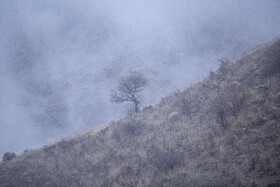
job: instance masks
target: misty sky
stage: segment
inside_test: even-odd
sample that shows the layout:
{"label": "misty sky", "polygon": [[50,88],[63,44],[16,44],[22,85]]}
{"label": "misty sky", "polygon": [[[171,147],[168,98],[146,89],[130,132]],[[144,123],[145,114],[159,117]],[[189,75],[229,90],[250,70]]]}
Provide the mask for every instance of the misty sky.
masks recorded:
{"label": "misty sky", "polygon": [[82,1],[72,0],[51,0],[47,1],[31,0],[0,0],[0,139],[0,155],[7,151],[19,153],[26,149],[35,148],[69,135],[109,121],[124,115],[125,105],[110,104],[110,91],[117,86],[117,80],[132,71],[136,70],[144,74],[149,80],[149,85],[145,91],[142,106],[156,102],[176,89],[182,89],[191,83],[205,77],[211,69],[215,70],[218,66],[217,58],[232,59],[237,57],[245,52],[280,36],[280,0],[214,0],[210,1],[180,0],[143,0],[139,1],[123,0],[86,0]]}

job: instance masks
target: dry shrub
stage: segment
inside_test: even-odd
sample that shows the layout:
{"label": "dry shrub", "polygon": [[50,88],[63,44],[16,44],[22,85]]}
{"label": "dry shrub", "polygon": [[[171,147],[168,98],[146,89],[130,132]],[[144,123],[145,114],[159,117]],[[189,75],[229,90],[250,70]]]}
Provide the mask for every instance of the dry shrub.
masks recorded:
{"label": "dry shrub", "polygon": [[263,73],[264,78],[265,77],[269,77],[274,75],[278,73],[280,73],[280,42],[277,42],[270,51],[266,52],[269,53],[265,56],[269,57],[266,59],[265,66]]}
{"label": "dry shrub", "polygon": [[184,115],[186,115],[190,117],[191,117],[191,102],[187,99],[184,97],[182,98],[181,98],[179,106],[179,112]]}
{"label": "dry shrub", "polygon": [[245,90],[242,86],[237,83],[233,83],[235,84],[231,84],[228,86],[214,99],[213,104],[213,111],[216,117],[216,121],[223,127],[228,127],[227,116],[233,116],[238,119],[238,115],[244,106],[245,104],[246,98],[246,94]]}
{"label": "dry shrub", "polygon": [[220,63],[220,69],[219,69],[222,74],[225,75],[226,75],[227,71],[226,65],[230,62],[229,61],[228,59],[218,59],[218,60]]}
{"label": "dry shrub", "polygon": [[56,151],[57,147],[56,145],[52,145],[52,146],[47,147],[43,149],[44,153],[48,155],[48,157],[56,156],[55,155],[55,154],[57,150]]}
{"label": "dry shrub", "polygon": [[130,166],[125,166],[120,169],[120,172],[118,176],[116,177],[115,182],[120,185],[123,186],[136,186],[136,185],[139,181],[140,169],[136,167]]}
{"label": "dry shrub", "polygon": [[227,104],[229,107],[229,108],[233,115],[237,118],[238,116],[238,114],[244,106],[245,105],[246,95],[244,88],[240,85],[236,84],[233,84],[229,86],[226,91]]}
{"label": "dry shrub", "polygon": [[184,160],[184,158],[183,153],[175,149],[168,148],[164,150],[160,150],[155,148],[155,149],[149,151],[148,156],[149,154],[149,162],[153,165],[161,172],[167,172],[183,164]]}
{"label": "dry shrub", "polygon": [[228,123],[227,123],[226,119],[227,107],[224,97],[221,95],[219,95],[213,102],[213,110],[215,117],[215,118],[218,124],[219,123],[222,127],[226,128]]}
{"label": "dry shrub", "polygon": [[11,160],[16,157],[16,154],[15,153],[7,152],[6,153],[5,152],[3,156],[2,159],[3,157],[3,162],[6,162]]}
{"label": "dry shrub", "polygon": [[190,118],[192,118],[192,115],[196,112],[199,107],[198,96],[193,94],[189,92],[184,95],[181,95],[181,97],[178,97],[177,104],[179,114],[186,116]]}
{"label": "dry shrub", "polygon": [[145,124],[139,121],[133,120],[129,122],[123,124],[121,129],[123,133],[129,135],[133,136],[137,136],[141,134],[144,129],[145,125]]}
{"label": "dry shrub", "polygon": [[144,129],[146,128],[146,124],[145,123],[134,119],[131,119],[127,121],[122,123],[117,124],[116,128],[113,133],[113,137],[118,141],[122,142],[131,140],[134,137],[136,137],[143,133]]}

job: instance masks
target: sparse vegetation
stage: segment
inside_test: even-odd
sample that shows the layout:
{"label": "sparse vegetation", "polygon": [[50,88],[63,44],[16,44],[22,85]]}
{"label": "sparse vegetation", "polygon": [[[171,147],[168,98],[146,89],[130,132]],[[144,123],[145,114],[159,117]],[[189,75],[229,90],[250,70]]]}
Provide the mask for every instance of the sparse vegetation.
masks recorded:
{"label": "sparse vegetation", "polygon": [[[280,107],[279,103],[280,93],[280,77],[275,74],[265,77],[263,73],[267,67],[265,63],[271,59],[270,50],[280,53],[279,40],[274,43],[251,52],[237,60],[226,64],[224,68],[228,71],[222,76],[221,70],[215,71],[215,76],[194,84],[183,91],[174,93],[158,104],[146,107],[135,115],[128,116],[113,122],[98,130],[95,129],[60,141],[56,143],[37,150],[32,150],[0,166],[0,186],[156,186],[280,186],[280,148]],[[188,116],[191,111],[191,118]]]}

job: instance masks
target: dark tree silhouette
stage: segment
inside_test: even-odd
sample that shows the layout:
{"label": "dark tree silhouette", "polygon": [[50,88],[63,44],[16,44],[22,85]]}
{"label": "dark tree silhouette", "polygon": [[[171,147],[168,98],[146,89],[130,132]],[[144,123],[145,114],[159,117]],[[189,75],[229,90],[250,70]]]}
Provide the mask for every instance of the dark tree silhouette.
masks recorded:
{"label": "dark tree silhouette", "polygon": [[146,85],[147,83],[146,79],[143,75],[138,72],[133,72],[129,75],[119,80],[119,84],[116,90],[113,90],[111,96],[111,102],[119,103],[128,102],[132,102],[134,106],[134,111],[136,114],[139,110],[140,100],[139,94],[143,89]]}

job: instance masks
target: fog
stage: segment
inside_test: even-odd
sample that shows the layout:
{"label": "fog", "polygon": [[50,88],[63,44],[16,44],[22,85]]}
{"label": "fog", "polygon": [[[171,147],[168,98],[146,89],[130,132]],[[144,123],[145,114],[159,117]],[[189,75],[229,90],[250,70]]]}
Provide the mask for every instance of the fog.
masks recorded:
{"label": "fog", "polygon": [[218,58],[231,59],[237,57],[245,52],[280,36],[280,0],[256,0],[252,1],[234,0],[197,1],[191,0],[143,0],[139,1],[121,0],[90,0],[79,1],[69,0],[51,0],[47,1],[29,0],[0,0],[0,139],[0,155],[7,151],[19,154],[26,149],[33,149],[67,136],[107,122],[125,115],[125,105],[110,104],[110,91],[117,86],[117,80],[132,71],[139,71],[147,77],[149,84],[145,91],[142,106],[148,105],[156,102],[176,89],[182,89],[208,75],[210,71],[219,68]]}

